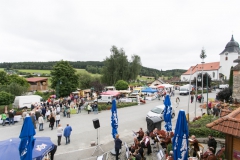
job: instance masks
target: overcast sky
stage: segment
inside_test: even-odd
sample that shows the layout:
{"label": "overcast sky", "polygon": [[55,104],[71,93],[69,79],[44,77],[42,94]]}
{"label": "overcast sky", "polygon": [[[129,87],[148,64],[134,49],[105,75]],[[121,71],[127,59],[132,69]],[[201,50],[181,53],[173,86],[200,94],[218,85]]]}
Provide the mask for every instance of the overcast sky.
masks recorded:
{"label": "overcast sky", "polygon": [[220,60],[219,54],[224,50],[226,44],[230,41],[232,32],[236,41],[240,42],[240,0],[191,0],[187,1],[157,0],[92,0],[50,0],[0,0],[0,62],[39,61],[57,61],[62,59],[72,61],[102,61],[111,54],[110,49],[112,45],[116,46],[124,49],[129,58],[133,54],[140,55],[143,66],[153,68],[165,70],[172,69],[188,69],[190,66],[201,62],[199,56],[204,46],[207,55],[206,62],[214,62]]}

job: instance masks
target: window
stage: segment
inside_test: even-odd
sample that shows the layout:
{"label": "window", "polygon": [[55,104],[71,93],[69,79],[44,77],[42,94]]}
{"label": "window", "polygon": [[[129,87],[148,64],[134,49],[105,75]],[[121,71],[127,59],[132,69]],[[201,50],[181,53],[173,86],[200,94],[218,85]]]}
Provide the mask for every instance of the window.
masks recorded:
{"label": "window", "polygon": [[225,56],[226,56],[225,59],[227,62],[228,58],[228,53],[226,51]]}
{"label": "window", "polygon": [[213,72],[212,75],[213,78],[215,78],[215,72]]}

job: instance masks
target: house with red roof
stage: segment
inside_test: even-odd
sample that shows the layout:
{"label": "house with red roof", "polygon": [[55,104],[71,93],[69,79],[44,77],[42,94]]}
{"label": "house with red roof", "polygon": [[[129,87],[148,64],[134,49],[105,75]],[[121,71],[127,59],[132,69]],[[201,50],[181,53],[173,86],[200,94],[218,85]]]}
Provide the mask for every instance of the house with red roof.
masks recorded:
{"label": "house with red roof", "polygon": [[48,90],[48,78],[44,77],[32,77],[30,78],[26,78],[27,82],[31,85],[30,86],[28,90],[31,91],[41,91]]}
{"label": "house with red roof", "polygon": [[240,50],[238,42],[235,41],[232,34],[231,40],[230,40],[225,47],[225,48],[220,54],[219,61],[214,62],[197,64],[190,67],[186,72],[181,75],[181,81],[189,81],[190,79],[193,80],[198,74],[203,72],[203,74],[208,73],[208,74],[211,78],[214,81],[218,81],[224,79],[229,79],[230,71],[232,66],[236,66],[235,65],[233,61],[238,58],[238,57],[240,54]]}

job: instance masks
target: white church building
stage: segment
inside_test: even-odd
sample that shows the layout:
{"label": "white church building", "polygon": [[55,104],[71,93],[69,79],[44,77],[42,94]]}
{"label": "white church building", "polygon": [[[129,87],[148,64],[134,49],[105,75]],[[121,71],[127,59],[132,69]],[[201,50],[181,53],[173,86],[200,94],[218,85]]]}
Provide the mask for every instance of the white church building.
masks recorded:
{"label": "white church building", "polygon": [[191,76],[191,80],[193,80],[198,74],[203,72],[203,74],[208,73],[209,77],[210,76],[213,81],[216,80],[218,81],[222,79],[226,79],[228,80],[229,78],[231,66],[233,66],[237,65],[232,62],[237,59],[238,59],[238,56],[240,56],[240,50],[238,42],[235,41],[232,34],[232,36],[230,42],[228,42],[225,48],[220,54],[220,62],[214,62],[197,64],[193,66],[190,67],[186,72],[181,75],[181,81],[189,81]]}

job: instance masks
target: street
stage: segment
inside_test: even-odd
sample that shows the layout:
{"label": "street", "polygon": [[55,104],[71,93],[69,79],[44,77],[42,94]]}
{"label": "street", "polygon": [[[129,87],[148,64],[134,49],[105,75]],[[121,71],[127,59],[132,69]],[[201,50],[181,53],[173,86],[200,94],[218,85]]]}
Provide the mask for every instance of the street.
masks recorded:
{"label": "street", "polygon": [[[65,139],[66,138],[62,137],[62,145],[58,147],[56,154],[57,159],[63,158],[65,153],[73,152],[83,150],[90,147],[90,141],[97,141],[97,131],[98,130],[94,129],[92,119],[98,118],[100,122],[99,135],[99,140],[100,144],[105,144],[112,143],[113,139],[111,133],[111,110],[107,110],[97,114],[92,113],[88,115],[86,111],[83,111],[79,114],[71,115],[71,118],[66,118],[61,115],[61,119],[60,124],[62,124],[63,128],[68,124],[72,127],[73,130],[70,138],[72,143],[65,145]],[[147,112],[155,106],[163,103],[162,98],[160,101],[156,99],[152,101],[147,101],[146,104],[129,107],[118,109],[118,118],[119,122],[118,133],[120,134],[120,138],[128,142],[132,142],[133,137],[132,134],[132,130],[138,131],[141,126],[145,132],[147,128],[146,117]],[[172,106],[175,110],[176,115],[172,120],[173,130],[175,127],[176,121],[178,114],[178,110],[183,109],[187,114],[188,102],[188,96],[180,96],[176,90],[174,97],[171,97]],[[17,123],[13,126],[6,125],[5,127],[0,126],[0,130],[1,134],[0,140],[4,140],[9,138],[18,137],[21,130],[22,121]],[[44,131],[38,132],[40,131],[36,130],[36,136],[47,136],[51,138],[52,142],[57,144],[57,140],[56,127],[52,130],[48,127],[48,123],[44,123]],[[190,102],[189,106],[190,120],[194,119],[195,111],[195,101],[191,104]],[[178,108],[176,108],[175,100],[177,96],[180,98],[180,104]],[[201,116],[201,110],[199,107],[200,103],[197,102],[197,116]],[[215,98],[215,92],[207,94],[209,98]],[[204,94],[204,100],[206,100],[206,94]],[[164,121],[162,124],[162,128],[164,128]],[[206,112],[206,110],[203,111]]]}

